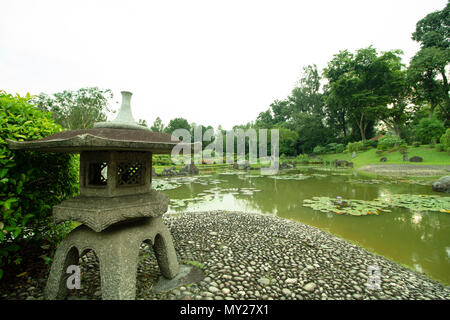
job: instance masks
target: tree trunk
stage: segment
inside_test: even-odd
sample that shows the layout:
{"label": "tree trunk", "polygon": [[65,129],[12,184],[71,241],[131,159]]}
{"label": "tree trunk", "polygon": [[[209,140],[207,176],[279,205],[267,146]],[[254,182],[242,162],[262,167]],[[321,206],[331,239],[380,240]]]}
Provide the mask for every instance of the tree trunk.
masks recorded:
{"label": "tree trunk", "polygon": [[429,118],[432,118],[434,111],[434,110],[436,106],[436,102],[432,101],[430,105],[430,106]]}
{"label": "tree trunk", "polygon": [[345,138],[347,134],[346,131],[346,127],[345,114],[342,114],[342,127],[344,135],[344,139]]}
{"label": "tree trunk", "polygon": [[400,136],[400,130],[398,124],[394,122],[393,125],[393,129],[394,135],[398,136],[399,138]]}
{"label": "tree trunk", "polygon": [[443,108],[441,108],[444,113],[446,117],[446,123],[450,116],[450,103],[449,90],[449,86],[447,78],[445,74],[445,69],[440,71],[443,79],[443,84],[444,104]]}
{"label": "tree trunk", "polygon": [[363,125],[363,123],[364,113],[361,113],[361,117],[358,125],[360,130],[361,138],[364,142],[366,140],[365,133],[365,129]]}

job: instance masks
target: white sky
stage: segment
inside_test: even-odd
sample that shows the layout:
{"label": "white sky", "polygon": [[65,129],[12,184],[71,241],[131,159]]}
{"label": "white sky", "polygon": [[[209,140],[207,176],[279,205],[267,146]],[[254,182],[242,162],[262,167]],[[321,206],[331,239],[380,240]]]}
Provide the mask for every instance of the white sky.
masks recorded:
{"label": "white sky", "polygon": [[115,97],[112,107],[118,109],[121,89],[133,92],[131,103],[135,119],[146,119],[150,125],[158,115],[166,125],[174,117],[184,117],[190,122],[229,129],[234,125],[252,121],[276,99],[282,99],[289,95],[300,75],[303,66],[316,63],[321,70],[334,55],[344,49],[354,50],[372,45],[379,50],[403,49],[405,64],[420,47],[411,38],[416,22],[432,11],[443,9],[448,0],[368,0],[248,1],[217,1],[213,0],[197,1],[110,1],[36,1],[2,0],[0,8],[0,88],[11,93],[55,93],[67,89],[76,90],[82,87],[93,86],[112,89]]}

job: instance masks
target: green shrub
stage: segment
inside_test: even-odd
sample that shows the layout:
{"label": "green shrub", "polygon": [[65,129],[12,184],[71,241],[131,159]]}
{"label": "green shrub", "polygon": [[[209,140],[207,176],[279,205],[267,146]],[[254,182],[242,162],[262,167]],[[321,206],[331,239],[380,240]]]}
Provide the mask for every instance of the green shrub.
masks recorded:
{"label": "green shrub", "polygon": [[296,161],[303,163],[307,163],[312,159],[306,154],[299,154],[298,156],[297,154]]}
{"label": "green shrub", "polygon": [[319,145],[317,146],[313,149],[313,153],[316,154],[323,154],[327,152],[327,149],[324,147]]}
{"label": "green shrub", "polygon": [[421,141],[424,144],[435,144],[444,133],[445,132],[445,128],[442,122],[434,116],[430,118],[427,117],[420,120],[418,124],[414,128],[415,134],[417,139]]}
{"label": "green shrub", "polygon": [[53,239],[56,230],[51,222],[51,213],[52,207],[78,191],[78,158],[69,154],[46,153],[10,150],[7,146],[6,139],[21,141],[38,139],[60,131],[61,127],[53,122],[50,114],[38,110],[28,103],[30,96],[23,97],[10,95],[0,90],[0,233],[0,279],[3,274],[2,267],[12,262],[20,263],[20,244],[23,240],[40,242]]}
{"label": "green shrub", "polygon": [[379,139],[377,148],[380,150],[388,150],[399,146],[405,142],[400,138],[401,137],[391,135],[389,136],[385,136]]}
{"label": "green shrub", "polygon": [[444,148],[442,144],[435,144],[435,147],[436,151],[440,152],[444,151]]}
{"label": "green shrub", "polygon": [[370,140],[366,140],[364,141],[363,142],[363,146],[366,150],[370,148],[376,148],[378,144],[378,141]]}
{"label": "green shrub", "polygon": [[335,143],[329,143],[324,147],[325,149],[325,153],[341,153],[345,150],[345,146],[343,144]]}
{"label": "green shrub", "polygon": [[351,152],[363,150],[364,145],[363,141],[359,141],[357,142],[350,142],[347,144],[347,148],[348,152],[353,153]]}
{"label": "green shrub", "polygon": [[440,142],[442,145],[443,150],[448,151],[450,151],[450,128],[448,128],[444,134],[440,137]]}
{"label": "green shrub", "polygon": [[414,141],[412,144],[413,147],[420,147],[421,146],[421,142],[419,141]]}
{"label": "green shrub", "polygon": [[173,161],[171,160],[170,155],[154,155],[152,156],[153,162],[152,162],[154,166],[170,166],[174,165]]}

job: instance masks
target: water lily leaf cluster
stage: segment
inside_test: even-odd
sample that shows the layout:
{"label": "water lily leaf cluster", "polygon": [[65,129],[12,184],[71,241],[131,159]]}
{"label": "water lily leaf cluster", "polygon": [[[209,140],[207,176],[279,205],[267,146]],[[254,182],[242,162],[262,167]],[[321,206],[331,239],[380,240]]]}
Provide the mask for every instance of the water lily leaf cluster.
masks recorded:
{"label": "water lily leaf cluster", "polygon": [[307,175],[297,174],[291,174],[289,175],[278,175],[268,176],[268,178],[270,178],[278,180],[304,180],[309,178],[311,177]]}
{"label": "water lily leaf cluster", "polygon": [[344,214],[356,216],[371,215],[377,215],[383,212],[391,212],[390,208],[395,207],[405,208],[415,211],[433,211],[437,212],[450,213],[450,197],[445,197],[429,195],[394,194],[393,195],[385,196],[370,201],[353,199],[343,199],[340,197],[335,198],[325,197],[314,197],[311,199],[305,199],[303,202],[303,206],[312,208],[314,210],[326,213],[334,213],[340,215]]}
{"label": "water lily leaf cluster", "polygon": [[170,190],[175,189],[183,185],[189,184],[193,184],[193,183],[202,185],[206,186],[211,185],[215,185],[219,184],[225,180],[217,179],[207,179],[211,175],[203,175],[196,177],[181,177],[161,178],[152,180],[152,188],[159,191]]}
{"label": "water lily leaf cluster", "polygon": [[374,200],[374,201],[386,203],[388,205],[395,207],[400,207],[409,209],[415,211],[427,211],[446,212],[450,212],[450,197],[445,197],[433,195],[422,195],[400,194],[395,194],[387,196]]}
{"label": "water lily leaf cluster", "polygon": [[349,181],[350,183],[363,184],[388,184],[386,185],[405,183],[411,184],[428,186],[432,184],[432,182],[423,180],[394,180],[366,179],[350,179]]}
{"label": "water lily leaf cluster", "polygon": [[173,209],[186,207],[190,203],[203,202],[211,200],[217,195],[223,195],[228,194],[235,195],[252,196],[256,192],[260,192],[261,190],[254,188],[250,187],[246,188],[225,188],[215,187],[203,191],[203,192],[197,194],[197,196],[192,198],[176,199],[170,199],[170,208]]}

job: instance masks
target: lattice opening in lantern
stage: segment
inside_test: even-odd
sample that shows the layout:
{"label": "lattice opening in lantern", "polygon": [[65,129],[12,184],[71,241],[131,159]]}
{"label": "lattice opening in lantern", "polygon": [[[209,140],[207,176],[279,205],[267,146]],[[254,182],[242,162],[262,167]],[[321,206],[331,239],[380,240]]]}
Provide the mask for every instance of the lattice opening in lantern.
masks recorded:
{"label": "lattice opening in lantern", "polygon": [[99,186],[106,186],[107,182],[107,163],[105,162],[101,162],[99,163],[89,163],[88,174],[88,185]]}
{"label": "lattice opening in lantern", "polygon": [[136,162],[132,163],[118,163],[117,169],[118,177],[117,182],[119,186],[132,185],[140,185],[144,184],[145,170],[145,165],[140,162]]}

